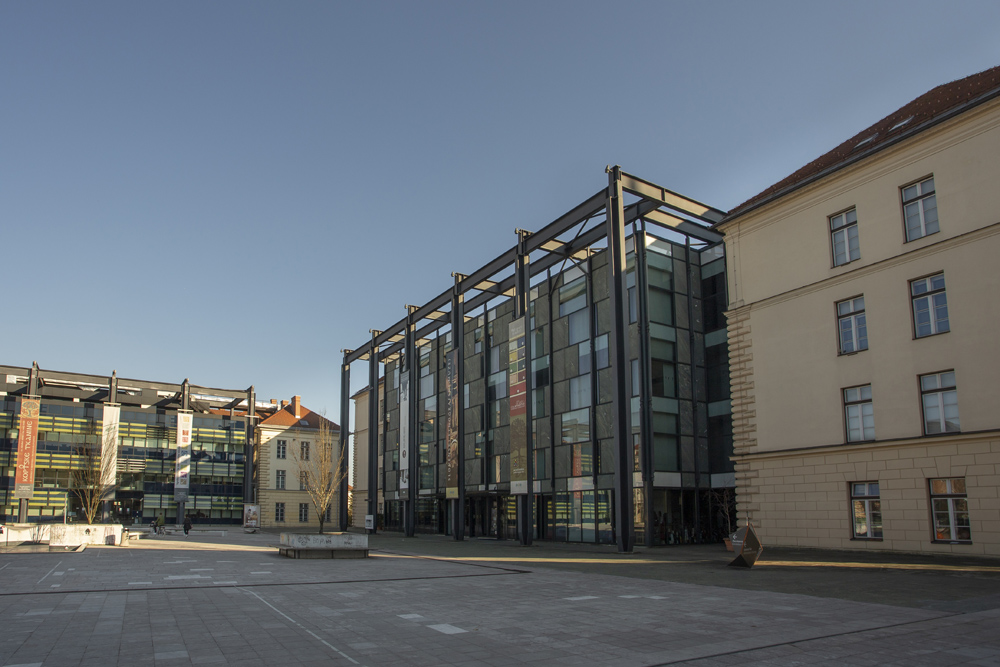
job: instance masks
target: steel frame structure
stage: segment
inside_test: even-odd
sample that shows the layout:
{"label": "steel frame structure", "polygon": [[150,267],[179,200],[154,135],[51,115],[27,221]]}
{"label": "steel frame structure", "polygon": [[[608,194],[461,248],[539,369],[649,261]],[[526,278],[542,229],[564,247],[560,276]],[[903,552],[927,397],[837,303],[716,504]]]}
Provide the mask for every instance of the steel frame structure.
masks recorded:
{"label": "steel frame structure", "polygon": [[[532,279],[560,264],[588,256],[594,246],[606,241],[612,316],[609,344],[613,389],[615,472],[614,482],[616,540],[619,552],[631,552],[634,544],[632,454],[629,397],[628,303],[625,277],[626,225],[647,224],[710,244],[721,243],[723,236],[709,227],[722,220],[725,212],[609,166],[607,186],[535,233],[517,229],[517,244],[470,274],[453,273],[454,285],[422,306],[407,305],[407,316],[383,330],[370,330],[371,339],[356,348],[343,350],[341,373],[341,434],[348,434],[351,363],[361,360],[369,362],[369,472],[367,514],[376,515],[378,487],[378,365],[403,353],[404,371],[409,369],[410,390],[415,393],[417,348],[444,327],[451,326],[453,348],[462,350],[466,314],[498,298],[514,298],[516,317],[526,314]],[[458,446],[459,494],[452,511],[454,539],[464,540],[464,447]],[[410,456],[410,483],[404,503],[404,528],[406,536],[414,535],[416,495],[416,456]],[[518,527],[521,544],[530,544],[534,494],[530,490],[518,504]],[[347,483],[345,474],[340,489],[340,529],[347,529]],[[409,451],[416,451],[416,410],[410,410]],[[459,433],[464,433],[464,396],[458,391]],[[528,462],[532,460],[531,428],[528,432]],[[463,386],[462,367],[459,363],[458,387]],[[534,473],[528,468],[529,481]],[[532,388],[529,374],[529,396]]]}
{"label": "steel frame structure", "polygon": [[[225,409],[244,407],[247,426],[244,444],[244,471],[243,494],[244,503],[254,503],[253,479],[254,475],[254,435],[257,416],[255,410],[255,389],[253,385],[244,390],[236,390],[202,387],[191,384],[187,378],[180,384],[120,378],[114,370],[110,376],[102,376],[41,369],[35,361],[29,368],[0,366],[0,373],[18,380],[23,379],[23,388],[9,391],[9,395],[25,397],[42,397],[41,389],[48,386],[57,391],[60,386],[70,385],[92,387],[94,393],[88,400],[95,403],[119,404],[119,390],[159,392],[166,395],[153,394],[157,398],[148,397],[150,407],[179,404],[182,411],[190,410],[192,397],[199,395],[210,396],[216,399],[232,399],[218,408]],[[19,505],[19,521],[27,521],[28,500],[21,499]],[[178,516],[184,516],[185,501],[178,501]]]}

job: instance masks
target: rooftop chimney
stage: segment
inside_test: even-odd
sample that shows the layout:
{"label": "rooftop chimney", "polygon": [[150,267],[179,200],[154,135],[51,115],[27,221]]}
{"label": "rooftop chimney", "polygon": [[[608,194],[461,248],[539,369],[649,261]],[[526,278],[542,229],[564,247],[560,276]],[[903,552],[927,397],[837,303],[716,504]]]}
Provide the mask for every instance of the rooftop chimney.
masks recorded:
{"label": "rooftop chimney", "polygon": [[302,416],[301,401],[301,396],[296,395],[292,397],[292,411],[295,418],[299,418]]}
{"label": "rooftop chimney", "polygon": [[282,409],[286,408],[289,404],[289,401],[285,400],[281,400],[280,402],[281,408]]}

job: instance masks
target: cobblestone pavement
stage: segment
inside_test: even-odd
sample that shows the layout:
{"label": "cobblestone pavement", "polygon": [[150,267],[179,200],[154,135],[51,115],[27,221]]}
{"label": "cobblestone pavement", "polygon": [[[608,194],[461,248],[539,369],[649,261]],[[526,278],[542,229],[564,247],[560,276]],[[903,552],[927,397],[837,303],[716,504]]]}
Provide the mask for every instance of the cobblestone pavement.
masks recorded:
{"label": "cobblestone pavement", "polygon": [[393,533],[372,536],[372,557],[364,560],[293,560],[277,556],[277,535],[231,533],[224,537],[169,537],[134,541],[130,547],[91,547],[82,552],[0,554],[0,664],[8,666],[141,665],[513,665],[517,664],[654,665],[1000,665],[1000,561],[811,551],[768,550],[752,571],[726,567],[730,557],[716,545],[642,550],[623,556],[608,548],[548,544],[530,547],[490,540],[453,541],[442,537],[403,538]]}

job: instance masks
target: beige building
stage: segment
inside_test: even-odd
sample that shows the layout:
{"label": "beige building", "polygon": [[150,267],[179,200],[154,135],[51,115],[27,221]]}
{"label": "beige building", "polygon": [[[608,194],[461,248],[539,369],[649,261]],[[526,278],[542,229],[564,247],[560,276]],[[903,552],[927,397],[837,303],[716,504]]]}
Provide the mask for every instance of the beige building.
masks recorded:
{"label": "beige building", "polygon": [[[366,515],[368,511],[369,443],[369,387],[365,387],[351,397],[355,403],[355,427],[353,435],[352,477],[353,481],[352,494],[352,526],[364,529]],[[383,406],[381,401],[383,381],[380,378],[378,391],[379,403],[378,437],[381,445],[383,429]],[[377,498],[376,516],[382,512],[383,498],[380,492]],[[382,456],[378,454],[378,470],[382,471]]]}
{"label": "beige building", "polygon": [[[303,406],[300,396],[293,396],[291,402],[282,401],[280,408],[261,422],[258,427],[259,436],[257,482],[262,528],[318,529],[320,518],[305,487],[301,469],[307,460],[316,461],[324,430],[328,433],[335,451],[339,452],[339,426]],[[336,530],[339,509],[338,496],[335,494],[326,514],[324,530]]]}
{"label": "beige building", "polygon": [[718,226],[725,234],[728,267],[730,360],[739,517],[752,522],[767,545],[1000,555],[1000,347],[1000,186],[1000,68],[994,68],[928,92],[730,212]]}

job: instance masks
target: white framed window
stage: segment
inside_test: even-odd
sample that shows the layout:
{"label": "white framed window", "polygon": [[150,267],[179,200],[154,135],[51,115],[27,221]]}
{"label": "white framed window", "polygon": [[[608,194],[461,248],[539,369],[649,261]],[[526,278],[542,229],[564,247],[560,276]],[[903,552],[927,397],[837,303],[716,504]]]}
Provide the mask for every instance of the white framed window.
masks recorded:
{"label": "white framed window", "polygon": [[286,470],[276,470],[275,485],[275,489],[280,490],[284,490],[286,487]]}
{"label": "white framed window", "polygon": [[882,539],[882,520],[880,502],[879,482],[855,482],[850,484],[852,509],[853,537],[857,539]]}
{"label": "white framed window", "polygon": [[300,471],[299,476],[299,490],[308,490],[308,473],[305,471]]}
{"label": "white framed window", "polygon": [[839,266],[860,258],[860,249],[856,207],[830,217],[829,221],[834,262],[834,266]]}
{"label": "white framed window", "polygon": [[277,440],[276,446],[275,450],[277,459],[286,459],[287,453],[287,440]]}
{"label": "white framed window", "polygon": [[300,446],[300,460],[304,461],[308,461],[310,457],[310,442],[302,442]]}
{"label": "white framed window", "polygon": [[902,187],[901,194],[905,223],[906,241],[912,241],[939,231],[939,224],[933,175],[918,182]]}
{"label": "white framed window", "polygon": [[933,541],[960,542],[971,542],[971,530],[965,480],[964,478],[941,478],[929,480],[933,519]]}
{"label": "white framed window", "polygon": [[923,337],[948,332],[950,329],[944,273],[910,281],[910,287],[915,337]]}
{"label": "white framed window", "polygon": [[954,370],[924,375],[919,378],[920,384],[924,434],[929,435],[960,431],[960,426],[957,399],[957,393]]}
{"label": "white framed window", "polygon": [[299,516],[298,520],[303,523],[308,522],[309,518],[309,503],[299,503]]}
{"label": "white framed window", "polygon": [[285,522],[285,503],[281,502],[275,504],[275,522]]}
{"label": "white framed window", "polygon": [[843,395],[845,415],[845,422],[848,442],[853,442],[875,440],[875,435],[871,384],[857,387],[843,389]]}
{"label": "white framed window", "polygon": [[868,349],[866,318],[864,296],[854,298],[836,303],[838,321],[840,354],[848,354]]}

